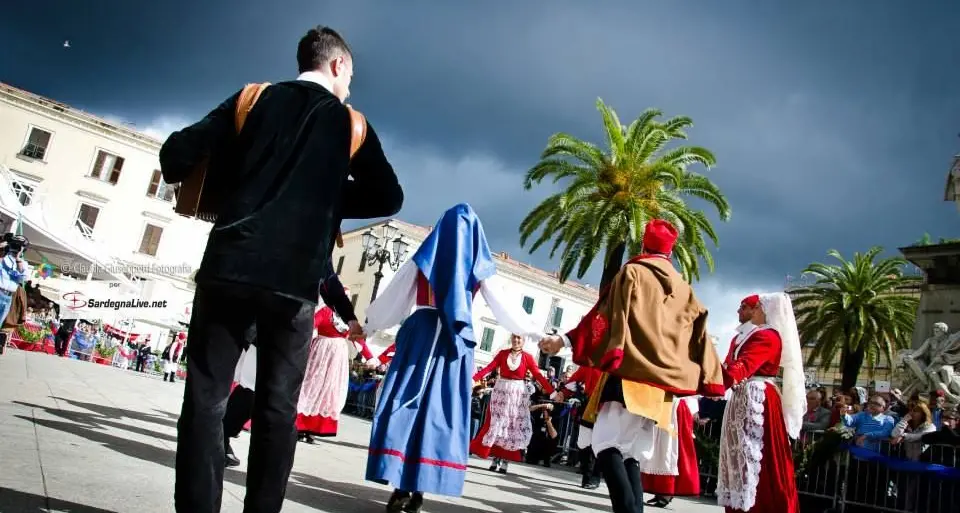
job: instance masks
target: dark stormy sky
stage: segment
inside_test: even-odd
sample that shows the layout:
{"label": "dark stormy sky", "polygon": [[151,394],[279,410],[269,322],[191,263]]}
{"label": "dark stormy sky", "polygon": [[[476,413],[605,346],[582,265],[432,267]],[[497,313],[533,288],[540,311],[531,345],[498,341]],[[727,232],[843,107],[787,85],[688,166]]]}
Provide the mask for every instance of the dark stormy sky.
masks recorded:
{"label": "dark stormy sky", "polygon": [[[689,142],[713,149],[719,164],[709,173],[733,203],[733,220],[719,225],[718,271],[697,286],[712,312],[715,333],[728,339],[738,298],[750,291],[782,289],[786,279],[833,247],[847,254],[879,244],[891,251],[924,235],[960,237],[960,213],[941,199],[950,158],[960,150],[960,44],[955,36],[960,7],[957,2],[761,2],[757,1],[627,2],[522,1],[518,2],[364,1],[249,1],[157,2],[47,0],[6,2],[0,24],[0,80],[110,118],[123,119],[160,136],[197,119],[246,82],[294,79],[296,42],[311,25],[328,24],[340,30],[354,47],[356,67],[351,103],[365,113],[377,129],[408,193],[401,219],[430,225],[446,206],[467,200],[479,211],[492,247],[550,270],[557,266],[541,253],[528,255],[518,247],[519,220],[550,190],[522,191],[521,176],[536,160],[549,135],[560,130],[602,143],[596,97],[603,97],[627,122],[649,106],[694,118]],[[597,268],[585,280],[597,283]]]}

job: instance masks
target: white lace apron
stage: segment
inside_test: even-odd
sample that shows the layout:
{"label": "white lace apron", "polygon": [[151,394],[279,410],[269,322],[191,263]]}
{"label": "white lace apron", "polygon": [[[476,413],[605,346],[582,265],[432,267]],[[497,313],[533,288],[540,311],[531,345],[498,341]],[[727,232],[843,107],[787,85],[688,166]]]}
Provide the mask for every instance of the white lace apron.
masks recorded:
{"label": "white lace apron", "polygon": [[747,512],[755,505],[763,451],[764,417],[766,386],[773,383],[772,378],[762,377],[752,377],[735,388],[726,406],[722,425],[717,490],[718,504]]}

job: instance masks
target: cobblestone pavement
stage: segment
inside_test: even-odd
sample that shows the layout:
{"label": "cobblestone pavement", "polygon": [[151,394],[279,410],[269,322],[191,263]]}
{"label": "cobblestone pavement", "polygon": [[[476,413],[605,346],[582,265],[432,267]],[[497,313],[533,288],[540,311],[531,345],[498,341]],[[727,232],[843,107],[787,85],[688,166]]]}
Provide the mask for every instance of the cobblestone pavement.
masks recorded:
{"label": "cobblestone pavement", "polygon": [[[68,512],[73,513],[143,512],[172,512],[176,423],[184,384],[167,383],[158,378],[105,366],[8,349],[0,358],[0,513]],[[390,489],[363,480],[369,422],[345,416],[339,437],[299,446],[283,512],[382,512]],[[453,499],[429,497],[423,511],[438,513],[611,511],[605,490],[585,491],[576,486],[580,476],[562,469],[512,465],[510,475],[502,476],[488,472],[484,461],[473,459],[470,465],[464,497]],[[241,512],[245,466],[227,470],[223,509],[225,513]],[[668,510],[683,513],[722,511],[718,507],[677,499]],[[238,455],[246,454],[247,435],[243,434],[233,444]]]}

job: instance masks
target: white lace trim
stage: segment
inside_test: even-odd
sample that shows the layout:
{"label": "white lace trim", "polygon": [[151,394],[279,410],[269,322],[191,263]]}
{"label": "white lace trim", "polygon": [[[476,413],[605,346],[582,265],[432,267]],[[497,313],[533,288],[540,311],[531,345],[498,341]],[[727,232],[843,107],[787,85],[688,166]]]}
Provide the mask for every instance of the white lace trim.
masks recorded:
{"label": "white lace trim", "polygon": [[732,396],[726,407],[722,427],[717,490],[718,504],[742,511],[748,511],[755,505],[763,451],[764,415],[767,380],[751,379],[734,389]]}
{"label": "white lace trim", "polygon": [[506,364],[510,371],[516,371],[520,366],[523,360],[523,351],[516,353],[511,352],[506,359]]}

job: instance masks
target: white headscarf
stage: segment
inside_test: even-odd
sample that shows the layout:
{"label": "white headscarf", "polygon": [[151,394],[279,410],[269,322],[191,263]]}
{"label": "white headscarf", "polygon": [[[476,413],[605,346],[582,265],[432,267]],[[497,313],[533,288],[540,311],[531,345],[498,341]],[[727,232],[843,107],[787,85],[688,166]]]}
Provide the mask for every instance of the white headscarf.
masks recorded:
{"label": "white headscarf", "polygon": [[797,325],[791,301],[788,295],[781,292],[760,295],[760,303],[766,317],[766,324],[777,330],[781,338],[782,346],[780,365],[783,370],[783,385],[781,391],[785,424],[789,436],[795,439],[799,437],[806,405],[805,377],[803,369],[801,346]]}

